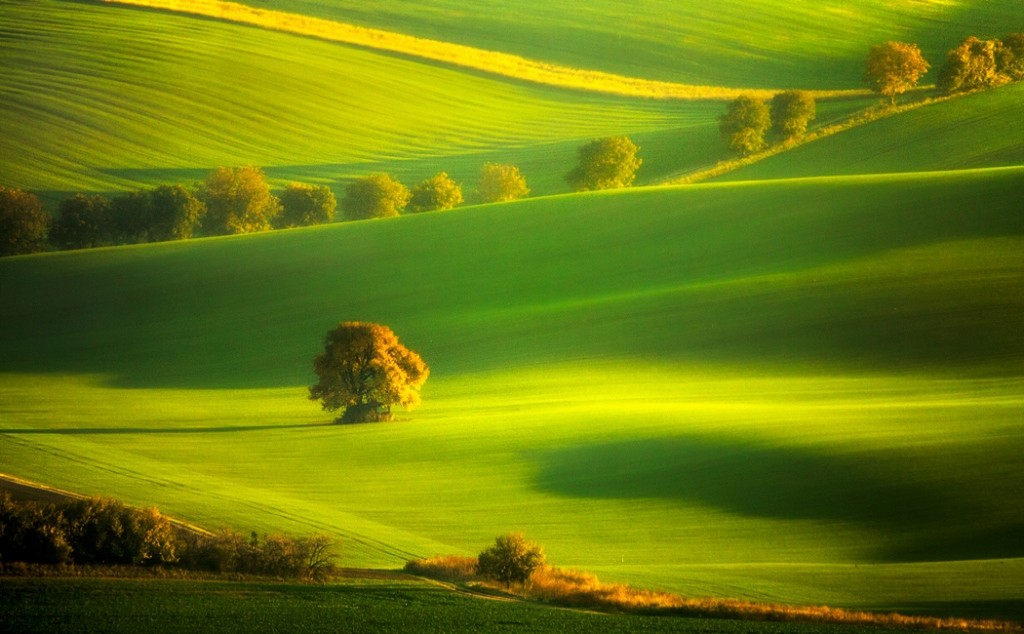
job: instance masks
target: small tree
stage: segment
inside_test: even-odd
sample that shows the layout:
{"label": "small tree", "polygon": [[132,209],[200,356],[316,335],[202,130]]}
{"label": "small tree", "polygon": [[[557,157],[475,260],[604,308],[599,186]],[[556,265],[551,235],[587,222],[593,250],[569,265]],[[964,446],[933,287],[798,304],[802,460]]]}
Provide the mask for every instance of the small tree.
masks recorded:
{"label": "small tree", "polygon": [[454,208],[463,202],[461,186],[453,180],[445,172],[441,172],[431,178],[425,180],[414,187],[411,193],[411,199],[409,203],[409,210],[413,212],[420,212],[436,210],[446,210]]}
{"label": "small tree", "polygon": [[111,243],[112,239],[111,202],[107,198],[97,195],[78,194],[61,202],[58,216],[50,232],[50,240],[56,247],[64,249],[73,249],[95,247]]}
{"label": "small tree", "polygon": [[50,217],[43,209],[39,198],[33,194],[14,188],[0,187],[0,257],[38,252],[44,249],[50,224]]}
{"label": "small tree", "polygon": [[544,564],[545,558],[541,547],[527,540],[522,533],[510,533],[496,538],[495,544],[478,555],[477,574],[484,577],[500,581],[506,583],[506,589],[510,588],[512,582],[525,583],[536,568]]}
{"label": "small tree", "polygon": [[407,187],[388,174],[378,173],[351,182],[346,188],[346,193],[342,203],[346,218],[350,220],[360,220],[398,216],[406,207],[409,202],[411,195]]}
{"label": "small tree", "polygon": [[731,103],[728,111],[719,118],[719,129],[731,149],[743,155],[748,155],[758,152],[766,147],[765,136],[771,125],[770,107],[762,100],[749,95],[742,95]]}
{"label": "small tree", "polygon": [[998,59],[998,66],[999,72],[1005,76],[1011,81],[1016,81],[1024,79],[1024,32],[1011,34],[1003,38],[1001,48]]}
{"label": "small tree", "polygon": [[942,93],[949,94],[994,86],[1004,82],[1008,79],[998,71],[997,62],[1003,55],[1003,43],[999,40],[982,40],[973,36],[965,39],[955,48],[948,52],[945,64],[940,71],[937,86]]}
{"label": "small tree", "polygon": [[481,170],[478,192],[482,202],[486,203],[511,201],[523,198],[529,194],[530,190],[527,186],[526,181],[518,167],[513,165],[492,163],[488,162],[484,164]]}
{"label": "small tree", "polygon": [[284,228],[306,226],[329,223],[334,219],[337,205],[336,197],[329,187],[298,183],[290,183],[281,194],[280,198],[283,210],[278,219],[277,226]]}
{"label": "small tree", "polygon": [[182,185],[162,185],[149,192],[150,209],[149,236],[150,241],[163,241],[189,239],[193,236],[206,212],[206,206]]}
{"label": "small tree", "polygon": [[889,98],[891,104],[895,104],[895,97],[913,88],[929,69],[930,65],[923,57],[917,44],[891,41],[871,48],[867,57],[864,78],[873,91]]}
{"label": "small tree", "polygon": [[420,402],[419,391],[429,376],[429,368],[419,355],[402,345],[393,331],[386,326],[363,322],[343,322],[326,334],[323,352],[314,359],[313,368],[319,381],[309,389],[310,400],[320,400],[325,411],[345,410],[337,422],[361,422],[391,420],[391,405],[398,404],[410,409]]}
{"label": "small tree", "polygon": [[616,136],[595,140],[578,148],[578,165],[564,176],[568,184],[577,191],[583,191],[622,188],[632,185],[637,171],[643,161],[636,156],[639,148],[627,136]]}
{"label": "small tree", "polygon": [[805,91],[786,91],[775,95],[772,100],[771,107],[772,126],[775,133],[784,139],[790,139],[802,136],[806,131],[809,124],[816,116],[816,104],[813,95]]}
{"label": "small tree", "polygon": [[113,241],[117,244],[130,244],[148,241],[152,219],[152,213],[150,191],[140,190],[123,194],[112,199],[111,204],[111,228]]}
{"label": "small tree", "polygon": [[272,228],[272,222],[281,211],[280,200],[272,194],[262,169],[253,166],[231,168],[221,167],[211,173],[198,189],[198,198],[205,203],[207,210],[203,224],[205,232],[212,235],[239,234],[267,231]]}

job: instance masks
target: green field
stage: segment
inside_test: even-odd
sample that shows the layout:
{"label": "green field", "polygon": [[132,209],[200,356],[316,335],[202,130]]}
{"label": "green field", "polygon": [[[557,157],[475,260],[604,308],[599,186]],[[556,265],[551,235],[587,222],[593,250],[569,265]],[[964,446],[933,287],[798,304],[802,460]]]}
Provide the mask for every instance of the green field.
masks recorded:
{"label": "green field", "polygon": [[[923,107],[799,147],[709,184],[569,195],[562,179],[579,144],[597,135],[630,134],[642,147],[641,185],[725,158],[715,121],[724,104],[631,100],[531,86],[336,44],[180,15],[68,0],[0,1],[0,183],[34,189],[52,203],[70,191],[109,191],[198,179],[216,165],[263,164],[277,186],[293,178],[342,188],[352,176],[385,169],[410,182],[445,169],[470,188],[484,160],[520,163],[536,196],[515,203],[263,234],[0,259],[0,472],[161,510],[212,529],[327,533],[342,539],[344,566],[395,569],[414,556],[476,553],[501,533],[518,529],[545,546],[550,561],[616,580],[680,593],[922,614],[1024,619],[1024,227],[1019,85]],[[640,3],[627,25],[609,2],[588,3],[567,29],[568,3],[464,6],[460,16],[443,0],[420,0],[369,13],[370,3],[253,2],[595,68],[705,83],[847,87],[867,45],[895,33],[941,51],[967,33],[1000,35],[1023,16],[1018,3],[872,2],[790,6],[792,41],[781,37],[780,3],[749,2],[740,27],[741,3],[725,3],[715,12],[692,3]],[[540,631],[626,630],[625,620],[479,601],[428,586],[351,581],[324,589],[198,582],[0,581],[0,593],[19,599],[11,623],[30,622],[52,604],[97,606],[62,618],[103,620],[131,630],[139,612],[121,612],[126,592],[159,614],[246,627],[226,601],[244,595],[289,624],[319,606],[338,620],[356,605],[381,628],[410,628],[397,604],[432,613],[439,631],[479,622],[498,632],[514,623]],[[391,424],[338,426],[305,395],[324,333],[342,319],[385,322],[432,367],[421,407]],[[733,630],[737,624],[628,619],[635,631]],[[716,62],[695,55],[675,73],[666,60],[694,48],[725,51]],[[821,121],[842,117],[863,102],[821,103]],[[548,27],[566,35],[565,46],[552,46]]]}

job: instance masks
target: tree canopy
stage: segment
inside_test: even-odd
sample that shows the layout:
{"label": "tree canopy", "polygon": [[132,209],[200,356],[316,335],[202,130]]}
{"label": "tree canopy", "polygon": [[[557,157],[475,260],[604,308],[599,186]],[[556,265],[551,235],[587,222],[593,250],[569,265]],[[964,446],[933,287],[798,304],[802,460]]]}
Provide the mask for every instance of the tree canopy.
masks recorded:
{"label": "tree canopy", "polygon": [[627,136],[614,136],[595,140],[578,148],[578,165],[564,176],[568,184],[577,191],[583,191],[622,188],[632,185],[637,171],[643,160],[637,157],[638,147]]}
{"label": "tree canopy", "polygon": [[816,116],[816,104],[813,95],[805,91],[787,91],[774,95],[771,104],[771,113],[772,127],[775,133],[785,139],[789,139],[801,136],[805,133],[809,124]]}
{"label": "tree canopy", "polygon": [[214,235],[253,233],[270,230],[274,220],[281,210],[280,200],[272,194],[262,169],[254,166],[229,168],[221,167],[213,171],[198,188],[198,197],[205,203],[207,211],[203,224],[206,233]]}
{"label": "tree canopy", "polygon": [[51,217],[43,210],[41,202],[37,196],[19,189],[0,187],[0,257],[38,252],[45,248]]}
{"label": "tree canopy", "polygon": [[536,568],[544,564],[545,558],[541,547],[527,540],[522,533],[512,533],[497,537],[494,545],[481,552],[478,557],[477,572],[480,576],[497,580],[505,583],[507,588],[512,582],[522,583],[526,582]]}
{"label": "tree canopy", "polygon": [[528,195],[530,190],[527,186],[525,178],[516,165],[500,164],[488,162],[482,166],[478,188],[479,195],[483,203],[502,202],[520,199]]}
{"label": "tree canopy", "polygon": [[766,147],[765,135],[771,126],[771,116],[769,107],[766,102],[756,97],[748,95],[742,95],[731,103],[727,112],[719,117],[719,129],[731,149],[743,155],[748,155],[758,152]]}
{"label": "tree canopy", "polygon": [[461,186],[448,176],[447,172],[440,172],[434,176],[421,182],[414,187],[411,193],[411,197],[408,207],[409,211],[418,212],[452,209],[463,202],[463,196]]}
{"label": "tree canopy", "polygon": [[377,173],[352,181],[347,187],[342,203],[346,218],[350,220],[360,220],[398,216],[407,206],[411,197],[411,193],[406,186],[388,174]]}
{"label": "tree canopy", "polygon": [[930,68],[928,62],[924,59],[918,46],[911,43],[891,41],[871,48],[866,61],[864,78],[873,91],[889,98],[891,103],[895,103],[896,96],[904,93],[914,87]]}
{"label": "tree canopy", "polygon": [[278,217],[276,225],[283,228],[306,226],[328,223],[334,219],[337,206],[336,197],[329,187],[323,185],[319,186],[292,182],[284,189],[280,196],[282,211]]}
{"label": "tree canopy", "polygon": [[410,409],[420,402],[419,391],[429,376],[429,368],[419,355],[402,345],[393,331],[386,326],[367,322],[343,322],[326,334],[323,352],[314,359],[313,368],[319,381],[308,389],[310,400],[320,400],[325,411],[345,410],[337,422],[358,422],[391,420],[391,405],[398,404]]}
{"label": "tree canopy", "polygon": [[109,244],[113,241],[112,226],[111,201],[103,196],[82,194],[78,194],[61,202],[58,215],[50,231],[50,240],[55,246],[64,249],[90,248]]}
{"label": "tree canopy", "polygon": [[960,42],[958,46],[948,52],[944,67],[940,70],[937,86],[941,92],[948,94],[995,86],[1009,81],[1009,77],[999,72],[1000,61],[1004,63],[1004,43],[999,40],[984,40],[971,36]]}

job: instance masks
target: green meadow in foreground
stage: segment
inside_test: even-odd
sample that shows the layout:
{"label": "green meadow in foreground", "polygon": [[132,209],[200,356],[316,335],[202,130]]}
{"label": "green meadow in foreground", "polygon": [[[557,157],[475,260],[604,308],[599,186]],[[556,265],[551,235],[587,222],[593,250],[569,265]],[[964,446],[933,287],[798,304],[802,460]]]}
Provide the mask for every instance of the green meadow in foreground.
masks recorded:
{"label": "green meadow in foreground", "polygon": [[[516,528],[545,545],[553,563],[594,571],[604,579],[706,595],[938,614],[1021,617],[1022,497],[1021,377],[1024,226],[1016,203],[1024,172],[1016,168],[935,174],[835,178],[655,189],[547,198],[419,216],[252,236],[5,259],[0,266],[7,301],[0,315],[4,379],[0,385],[0,470],[70,489],[149,504],[204,525],[303,534],[315,530],[344,538],[344,565],[395,568],[411,556],[476,552],[497,534]],[[385,322],[432,366],[423,406],[392,425],[333,426],[304,393],[324,332],[343,318]]]}

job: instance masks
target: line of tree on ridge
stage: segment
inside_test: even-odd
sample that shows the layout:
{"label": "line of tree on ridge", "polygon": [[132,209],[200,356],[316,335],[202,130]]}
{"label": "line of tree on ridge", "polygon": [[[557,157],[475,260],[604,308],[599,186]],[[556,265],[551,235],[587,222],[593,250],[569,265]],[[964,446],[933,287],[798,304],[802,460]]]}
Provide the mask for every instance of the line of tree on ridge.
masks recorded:
{"label": "line of tree on ridge", "polygon": [[[744,157],[765,150],[769,144],[768,132],[773,131],[777,143],[791,142],[802,136],[816,116],[816,105],[813,95],[805,91],[787,91],[776,94],[770,102],[752,95],[742,95],[730,103],[728,111],[719,117],[719,129],[729,148]],[[1024,33],[1012,33],[1001,39],[982,40],[974,36],[967,37],[947,53],[946,61],[939,73],[936,88],[940,95],[949,95],[994,87],[1024,79]],[[931,67],[916,44],[890,41],[871,48],[865,62],[864,80],[874,92],[889,99],[889,105],[895,105],[897,97],[914,88]]]}
{"label": "line of tree on ridge", "polygon": [[[178,184],[134,191],[111,198],[95,194],[77,194],[61,202],[55,217],[46,212],[37,196],[19,189],[0,187],[0,256],[39,252],[48,248],[75,249],[188,239],[193,237],[240,234],[329,223],[337,216],[338,201],[330,187],[293,182],[277,195],[273,192],[262,169],[254,166],[217,168],[193,188]],[[344,220],[364,220],[455,208],[464,202],[462,187],[443,171],[409,188],[387,173],[376,173],[352,181],[347,185],[340,205]],[[595,140],[578,148],[579,163],[564,178],[574,190],[581,191],[631,186],[642,160],[636,156],[639,148],[624,135]],[[526,197],[530,192],[525,178],[516,165],[487,162],[481,168],[476,195],[481,203],[507,202]]]}

